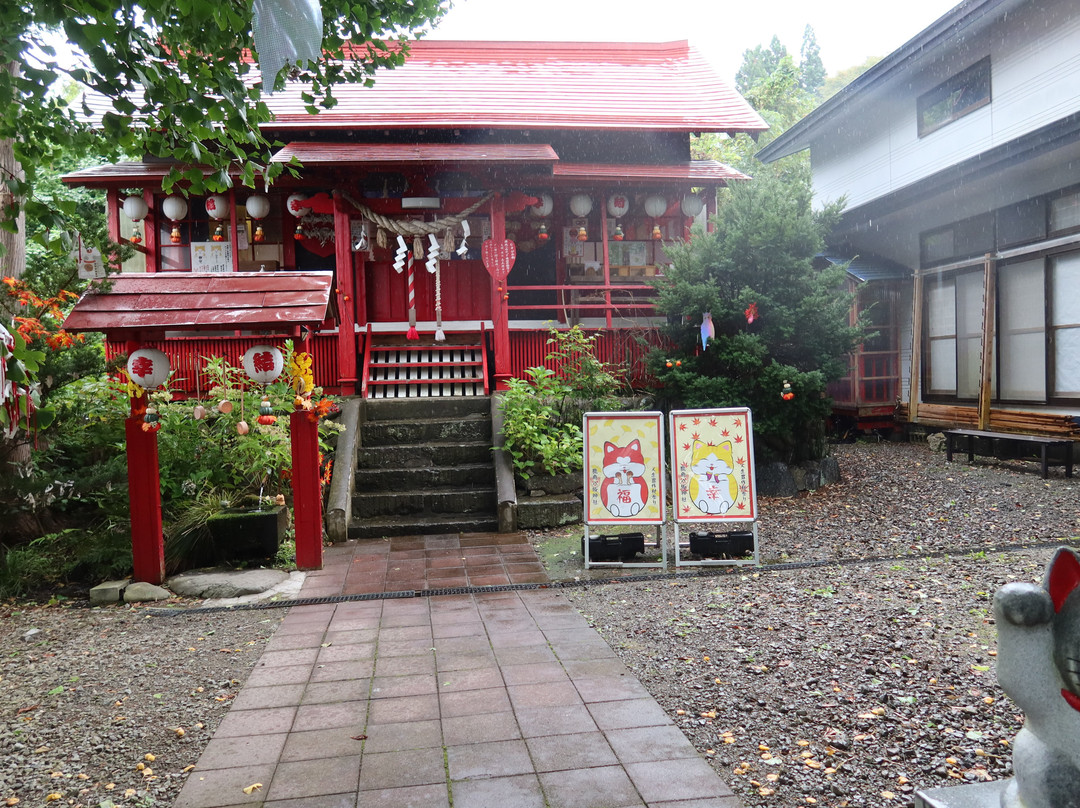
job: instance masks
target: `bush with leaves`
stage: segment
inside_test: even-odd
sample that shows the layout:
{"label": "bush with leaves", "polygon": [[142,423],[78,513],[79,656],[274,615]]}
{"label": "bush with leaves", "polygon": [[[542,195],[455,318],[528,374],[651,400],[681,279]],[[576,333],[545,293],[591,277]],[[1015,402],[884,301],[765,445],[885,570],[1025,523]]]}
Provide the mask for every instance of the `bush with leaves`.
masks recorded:
{"label": "bush with leaves", "polygon": [[[649,369],[660,385],[658,396],[666,406],[707,407],[748,406],[752,410],[758,460],[797,461],[820,458],[824,452],[824,426],[831,407],[825,386],[843,374],[846,356],[863,337],[863,329],[849,325],[851,296],[844,292],[844,268],[814,270],[811,258],[823,248],[823,239],[843,207],[835,204],[816,214],[811,211],[809,183],[765,170],[758,179],[725,190],[711,234],[697,229],[691,241],[666,247],[673,265],[658,283],[657,308],[669,316],[668,334],[676,349],[650,353]],[[716,335],[702,348],[701,323],[705,312],[710,313]],[[792,396],[783,398],[784,382],[790,383]]]}

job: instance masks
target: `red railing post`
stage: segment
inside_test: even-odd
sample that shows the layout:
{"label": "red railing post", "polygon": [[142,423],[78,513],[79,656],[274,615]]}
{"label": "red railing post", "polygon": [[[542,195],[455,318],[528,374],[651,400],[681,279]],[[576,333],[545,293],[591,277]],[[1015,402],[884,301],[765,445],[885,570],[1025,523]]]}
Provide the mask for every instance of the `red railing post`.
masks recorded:
{"label": "red railing post", "polygon": [[301,410],[291,413],[290,420],[294,522],[297,567],[302,570],[321,569],[323,564],[322,525],[322,499],[319,469],[318,421],[307,411]]}
{"label": "red railing post", "polygon": [[163,581],[165,573],[159,474],[158,444],[156,431],[143,431],[143,415],[134,414],[139,408],[137,399],[133,401],[133,414],[124,421],[125,427],[134,580],[158,585]]}

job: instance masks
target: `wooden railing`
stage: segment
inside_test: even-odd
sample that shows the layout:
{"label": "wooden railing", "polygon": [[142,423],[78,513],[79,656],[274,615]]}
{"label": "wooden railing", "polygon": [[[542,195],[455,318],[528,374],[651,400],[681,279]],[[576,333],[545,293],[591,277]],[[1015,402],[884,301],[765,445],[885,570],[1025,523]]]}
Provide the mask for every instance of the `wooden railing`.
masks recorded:
{"label": "wooden railing", "polygon": [[[665,340],[658,330],[641,328],[597,331],[586,330],[586,334],[596,334],[595,353],[599,360],[627,371],[627,382],[636,389],[651,385],[653,381],[646,371],[644,358],[651,348],[665,346]],[[546,358],[554,347],[547,344],[549,333],[545,331],[520,331],[510,330],[511,376],[524,377],[526,368],[542,366],[554,369],[554,363]]]}
{"label": "wooden railing", "polygon": [[864,351],[853,356],[850,364],[851,372],[846,376],[830,384],[827,393],[833,398],[836,405],[858,406],[894,404],[898,396],[899,382],[899,357],[897,351]]}
{"label": "wooden railing", "polygon": [[[653,300],[656,291],[649,285],[642,283],[604,284],[584,284],[576,283],[559,285],[510,285],[507,290],[510,296],[508,306],[511,320],[524,318],[515,316],[515,312],[538,312],[555,321],[574,323],[584,318],[605,318],[605,327],[612,328],[614,318],[650,317],[655,315]],[[553,303],[528,303],[514,302],[520,299],[522,293],[549,293],[545,296],[555,299]]]}
{"label": "wooden railing", "polygon": [[[263,335],[259,336],[176,337],[142,343],[142,347],[159,349],[169,357],[172,372],[170,387],[174,392],[190,396],[205,396],[211,384],[204,371],[205,357],[223,357],[232,365],[240,367],[243,354],[251,347],[262,343],[281,347],[290,336],[286,335]],[[306,348],[312,355],[315,384],[329,392],[338,392],[337,334],[317,334],[308,339]],[[106,357],[111,359],[126,352],[128,346],[123,342],[106,341]],[[304,342],[293,339],[296,350],[304,350]]]}

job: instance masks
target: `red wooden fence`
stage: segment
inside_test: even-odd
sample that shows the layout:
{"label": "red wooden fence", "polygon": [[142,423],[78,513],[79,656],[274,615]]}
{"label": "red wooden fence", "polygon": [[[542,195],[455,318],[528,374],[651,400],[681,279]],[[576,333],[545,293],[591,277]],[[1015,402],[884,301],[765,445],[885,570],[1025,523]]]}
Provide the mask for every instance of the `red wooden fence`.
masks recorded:
{"label": "red wooden fence", "polygon": [[[590,335],[599,335],[594,343],[597,359],[627,371],[627,381],[635,388],[647,387],[652,381],[645,369],[645,355],[654,347],[662,347],[665,343],[661,334],[655,329],[585,331]],[[545,331],[519,331],[510,331],[511,372],[514,377],[524,377],[526,368],[542,366],[554,369],[554,363],[545,359],[554,347],[547,344],[549,333]]]}

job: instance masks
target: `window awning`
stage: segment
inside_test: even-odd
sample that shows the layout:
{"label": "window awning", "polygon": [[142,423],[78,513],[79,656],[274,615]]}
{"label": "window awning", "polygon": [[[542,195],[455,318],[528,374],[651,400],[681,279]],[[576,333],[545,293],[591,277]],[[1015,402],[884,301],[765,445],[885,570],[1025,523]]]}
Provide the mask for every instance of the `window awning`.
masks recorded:
{"label": "window awning", "polygon": [[723,185],[730,180],[750,180],[750,177],[724,164],[709,159],[683,163],[659,165],[639,164],[635,165],[613,164],[578,164],[558,163],[553,168],[554,180],[575,181],[623,182],[638,183],[651,181],[664,182],[677,182],[706,185]]}
{"label": "window awning", "polygon": [[823,262],[831,266],[841,265],[850,262],[846,268],[847,273],[858,280],[865,282],[869,281],[898,279],[911,276],[912,272],[904,266],[886,259],[858,256],[849,258],[828,254],[820,254],[815,257],[815,261]]}
{"label": "window awning", "polygon": [[333,272],[262,272],[258,273],[137,273],[115,275],[94,284],[85,292],[65,321],[64,328],[74,332],[108,332],[167,330],[277,329],[302,325],[315,326],[325,321],[329,309]]}
{"label": "window awning", "polygon": [[403,164],[489,164],[493,163],[527,165],[554,164],[559,159],[554,149],[546,144],[412,144],[406,143],[382,144],[305,142],[291,142],[276,153],[270,162],[287,163],[295,157],[305,166],[332,165],[336,167],[358,167],[391,166]]}

